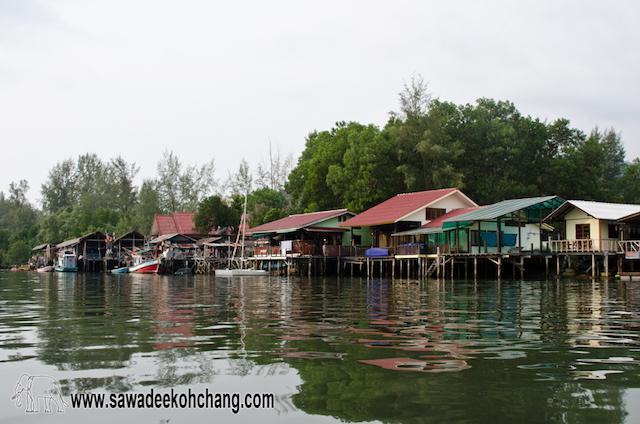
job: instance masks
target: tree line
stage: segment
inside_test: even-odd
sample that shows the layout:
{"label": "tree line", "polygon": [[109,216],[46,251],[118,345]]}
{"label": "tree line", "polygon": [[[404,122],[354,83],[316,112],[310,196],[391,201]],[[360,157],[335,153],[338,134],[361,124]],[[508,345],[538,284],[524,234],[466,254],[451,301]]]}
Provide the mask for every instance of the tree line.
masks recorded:
{"label": "tree line", "polygon": [[269,144],[267,159],[253,170],[243,158],[236,173],[229,172],[226,179],[216,179],[214,159],[202,165],[184,165],[174,151],[165,151],[158,163],[155,178],[143,179],[139,187],[135,182],[140,168],[134,163],[127,163],[121,156],[105,161],[92,152],[62,161],[49,170],[47,181],[41,186],[42,210],[27,201],[28,181],[11,182],[8,193],[0,192],[0,266],[10,266],[28,258],[30,249],[37,244],[54,244],[98,230],[118,236],[132,230],[147,234],[155,214],[168,214],[179,211],[196,211],[195,225],[203,233],[214,228],[239,225],[246,193],[250,225],[256,226],[291,214],[343,208],[359,213],[400,193],[452,187],[458,187],[479,204],[488,204],[507,199],[557,194],[563,198],[640,204],[640,159],[627,161],[620,134],[613,129],[594,129],[588,134],[571,127],[569,119],[561,118],[548,122],[522,115],[511,102],[482,98],[472,104],[458,105],[432,98],[422,77],[414,77],[399,94],[399,110],[391,113],[385,126],[341,121],[329,130],[311,132],[306,139],[305,147],[295,164],[292,155],[281,155],[279,147]]}
{"label": "tree line", "polygon": [[415,77],[400,95],[400,111],[390,113],[390,119],[382,129],[372,124],[366,125],[355,122],[339,122],[330,130],[310,133],[298,163],[291,173],[286,187],[296,209],[308,212],[346,207],[355,212],[361,212],[399,193],[454,187],[458,188],[479,204],[489,204],[507,199],[548,195],[558,195],[563,198],[609,202],[640,203],[640,162],[637,158],[630,162],[626,161],[621,137],[613,128],[602,131],[596,127],[589,135],[570,126],[570,120],[563,118],[547,123],[521,114],[512,102],[481,98],[474,104],[458,105],[431,98],[423,79]]}

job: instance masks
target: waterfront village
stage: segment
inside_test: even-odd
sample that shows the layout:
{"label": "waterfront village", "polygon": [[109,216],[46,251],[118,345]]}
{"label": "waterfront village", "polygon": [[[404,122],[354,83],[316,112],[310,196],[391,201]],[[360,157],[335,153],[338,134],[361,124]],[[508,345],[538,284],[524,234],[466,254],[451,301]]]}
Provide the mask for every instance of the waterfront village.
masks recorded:
{"label": "waterfront village", "polygon": [[359,214],[343,209],[293,215],[254,227],[244,218],[238,227],[217,228],[204,235],[194,229],[194,213],[176,212],[169,215],[155,215],[148,235],[133,231],[116,238],[98,231],[54,245],[40,245],[33,248],[30,268],[39,271],[181,273],[232,275],[272,274],[287,275],[357,275],[371,277],[412,278],[517,278],[540,275],[633,279],[640,278],[640,205],[620,204],[561,199],[557,196],[511,199],[488,205],[478,205],[457,188],[399,194]]}

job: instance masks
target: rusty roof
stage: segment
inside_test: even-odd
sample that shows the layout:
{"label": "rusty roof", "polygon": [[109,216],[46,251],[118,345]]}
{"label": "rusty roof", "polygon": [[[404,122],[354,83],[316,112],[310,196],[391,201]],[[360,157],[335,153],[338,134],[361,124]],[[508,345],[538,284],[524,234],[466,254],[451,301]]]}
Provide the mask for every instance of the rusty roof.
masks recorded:
{"label": "rusty roof", "polygon": [[248,233],[264,233],[275,232],[281,230],[294,230],[307,227],[332,218],[346,214],[355,215],[355,214],[347,209],[338,209],[340,210],[335,210],[293,215],[274,221],[257,226],[248,230]]}

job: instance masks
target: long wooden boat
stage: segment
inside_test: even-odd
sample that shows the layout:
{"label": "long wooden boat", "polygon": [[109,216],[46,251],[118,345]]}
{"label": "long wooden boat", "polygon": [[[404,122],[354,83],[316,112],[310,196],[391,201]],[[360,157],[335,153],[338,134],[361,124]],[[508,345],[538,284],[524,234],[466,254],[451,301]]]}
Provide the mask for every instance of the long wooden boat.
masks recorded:
{"label": "long wooden boat", "polygon": [[129,273],[160,273],[162,265],[161,262],[161,258],[149,259],[142,258],[137,261],[138,263],[130,267],[129,268]]}

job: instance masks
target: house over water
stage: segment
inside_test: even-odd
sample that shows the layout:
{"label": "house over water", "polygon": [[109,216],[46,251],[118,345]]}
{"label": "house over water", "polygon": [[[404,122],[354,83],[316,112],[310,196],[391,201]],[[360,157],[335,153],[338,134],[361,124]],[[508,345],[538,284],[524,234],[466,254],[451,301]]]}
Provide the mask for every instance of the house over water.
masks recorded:
{"label": "house over water", "polygon": [[396,241],[392,234],[416,229],[440,217],[453,210],[475,207],[479,207],[476,203],[459,190],[455,188],[443,189],[401,194],[373,207],[349,220],[340,224],[339,227],[362,231],[371,234],[372,246],[389,249],[389,255],[393,256],[396,252]]}
{"label": "house over water", "polygon": [[78,238],[67,240],[55,246],[58,251],[71,251],[76,255],[77,259],[78,268],[83,271],[99,271],[103,269],[103,261],[105,257],[106,249],[106,235],[100,231],[97,231]]}
{"label": "house over water", "polygon": [[311,255],[338,256],[342,247],[360,246],[363,242],[368,242],[368,233],[359,230],[351,231],[338,225],[351,219],[356,215],[347,209],[334,210],[294,215],[248,229],[248,233],[257,238],[254,256],[283,256],[288,254],[301,255]]}
{"label": "house over water", "polygon": [[[596,276],[598,268],[608,277],[612,260],[619,259],[618,270],[623,273],[623,260],[633,261],[634,253],[626,254],[637,248],[640,240],[640,205],[607,203],[577,200],[569,200],[563,206],[547,217],[546,221],[558,222],[561,226],[561,237],[557,240],[553,240],[551,245],[553,253],[565,259],[569,267],[576,266],[577,261],[589,259],[583,266],[590,270],[592,275]],[[630,262],[631,269],[635,270],[635,265]]]}

